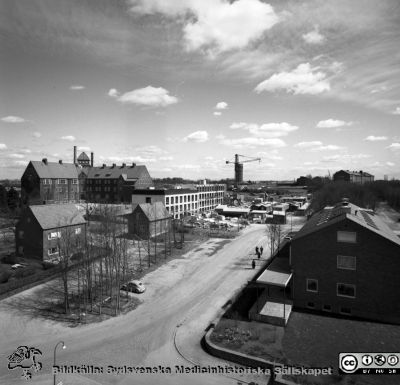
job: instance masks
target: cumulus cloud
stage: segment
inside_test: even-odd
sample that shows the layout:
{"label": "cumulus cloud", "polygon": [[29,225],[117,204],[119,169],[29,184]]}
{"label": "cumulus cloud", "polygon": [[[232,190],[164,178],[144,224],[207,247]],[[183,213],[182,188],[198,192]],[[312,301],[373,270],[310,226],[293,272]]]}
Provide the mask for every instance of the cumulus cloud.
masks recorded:
{"label": "cumulus cloud", "polygon": [[14,163],[15,165],[20,166],[25,166],[29,163],[28,162],[27,160],[15,160]]}
{"label": "cumulus cloud", "polygon": [[218,102],[215,107],[215,109],[219,110],[223,110],[228,108],[228,103],[227,103],[223,101],[222,102]]}
{"label": "cumulus cloud", "polygon": [[186,49],[187,51],[206,50],[213,55],[234,49],[243,49],[252,42],[258,40],[280,20],[271,6],[259,0],[239,0],[232,2],[224,0],[176,0],[172,1],[158,0],[129,0],[131,13],[144,14],[160,13],[170,17],[180,16]]}
{"label": "cumulus cloud", "polygon": [[325,37],[321,34],[320,34],[318,26],[315,26],[313,30],[307,33],[302,35],[303,38],[306,43],[311,44],[321,44],[323,41],[324,43]]}
{"label": "cumulus cloud", "polygon": [[364,140],[369,141],[384,141],[388,139],[388,137],[384,136],[377,136],[369,135],[371,136],[367,136]]}
{"label": "cumulus cloud", "polygon": [[396,107],[394,111],[392,113],[396,115],[400,115],[400,107]]}
{"label": "cumulus cloud", "polygon": [[73,85],[68,88],[73,91],[77,91],[85,89],[85,86],[79,85]]}
{"label": "cumulus cloud", "polygon": [[400,150],[400,143],[396,142],[394,143],[393,143],[387,147],[386,147],[387,149],[396,150],[394,151]]}
{"label": "cumulus cloud", "polygon": [[215,116],[220,116],[223,114],[219,111],[214,111],[213,114]]}
{"label": "cumulus cloud", "polygon": [[387,164],[386,165],[390,167],[396,166],[395,165],[395,163],[389,161],[385,163]]}
{"label": "cumulus cloud", "polygon": [[346,154],[338,155],[340,154],[336,154],[334,155],[324,156],[321,161],[324,162],[342,162],[346,163],[363,159],[370,158],[371,156],[372,155],[364,154]]}
{"label": "cumulus cloud", "polygon": [[24,119],[24,118],[16,116],[15,116],[9,115],[11,116],[8,116],[1,118],[2,121],[6,123],[23,123],[28,121]]}
{"label": "cumulus cloud", "polygon": [[80,146],[76,149],[78,149],[78,151],[90,152],[91,150],[91,148],[87,146]]}
{"label": "cumulus cloud", "polygon": [[208,141],[209,137],[208,132],[206,131],[197,131],[190,134],[183,139],[184,142],[193,142],[202,143]]}
{"label": "cumulus cloud", "polygon": [[344,147],[336,145],[322,145],[324,146],[315,147],[310,150],[312,151],[335,151],[344,149]]}
{"label": "cumulus cloud", "polygon": [[0,143],[0,150],[4,150],[8,148],[7,147],[6,144],[2,143]]}
{"label": "cumulus cloud", "polygon": [[39,138],[43,135],[39,132],[34,132],[32,135],[36,138]]}
{"label": "cumulus cloud", "polygon": [[222,135],[217,137],[221,144],[234,148],[240,149],[241,148],[253,148],[261,146],[271,148],[281,148],[286,146],[286,143],[282,139],[276,138],[264,138],[248,137],[236,139],[230,139],[226,138]]}
{"label": "cumulus cloud", "polygon": [[260,93],[264,91],[274,92],[280,90],[286,90],[287,93],[300,94],[318,94],[330,90],[330,85],[328,80],[326,80],[326,74],[320,71],[316,68],[311,68],[310,63],[302,63],[297,68],[290,72],[282,72],[273,74],[271,77],[258,84],[255,88],[255,92]]}
{"label": "cumulus cloud", "polygon": [[230,129],[242,129],[247,130],[253,135],[260,137],[272,138],[286,136],[291,132],[298,130],[298,126],[292,125],[286,122],[274,123],[266,123],[259,125],[254,123],[236,122],[231,124]]}
{"label": "cumulus cloud", "polygon": [[161,87],[146,86],[147,87],[134,90],[120,95],[116,89],[111,89],[108,94],[114,98],[118,101],[124,104],[132,104],[153,107],[165,107],[174,104],[178,102],[178,98],[174,96],[169,95],[169,91]]}
{"label": "cumulus cloud", "polygon": [[316,126],[318,128],[336,128],[345,126],[349,126],[353,125],[353,122],[347,122],[342,120],[328,119],[327,120],[319,121]]}
{"label": "cumulus cloud", "polygon": [[294,145],[293,147],[298,148],[302,148],[302,149],[306,148],[310,148],[315,147],[322,146],[322,142],[318,141],[310,141],[308,142],[300,142]]}
{"label": "cumulus cloud", "polygon": [[118,89],[113,88],[108,91],[108,96],[115,98],[117,98],[119,94],[117,90]]}
{"label": "cumulus cloud", "polygon": [[77,139],[73,136],[71,135],[65,135],[67,136],[62,136],[61,139],[64,140],[70,141],[72,142],[76,140]]}

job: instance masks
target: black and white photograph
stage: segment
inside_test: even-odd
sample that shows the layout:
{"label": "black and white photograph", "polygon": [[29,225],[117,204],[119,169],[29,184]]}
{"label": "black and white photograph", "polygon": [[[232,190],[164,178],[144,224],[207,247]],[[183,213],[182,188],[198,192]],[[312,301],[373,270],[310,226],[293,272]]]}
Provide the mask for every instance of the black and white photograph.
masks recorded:
{"label": "black and white photograph", "polygon": [[400,0],[0,0],[0,385],[399,385],[400,375]]}

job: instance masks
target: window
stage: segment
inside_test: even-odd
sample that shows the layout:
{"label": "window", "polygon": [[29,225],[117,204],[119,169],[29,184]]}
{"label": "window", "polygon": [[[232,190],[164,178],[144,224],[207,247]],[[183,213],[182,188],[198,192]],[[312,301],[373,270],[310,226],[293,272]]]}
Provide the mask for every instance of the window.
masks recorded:
{"label": "window", "polygon": [[318,280],[316,279],[307,279],[307,291],[312,292],[318,292]]}
{"label": "window", "polygon": [[356,232],[340,231],[338,231],[337,234],[337,240],[338,242],[351,243],[356,243]]}
{"label": "window", "polygon": [[73,180],[72,178],[72,184],[76,184],[74,185],[78,184],[78,179],[74,178]]}
{"label": "window", "polygon": [[166,197],[166,205],[169,205],[169,197]]}
{"label": "window", "polygon": [[174,204],[174,197],[171,197],[171,204]]}
{"label": "window", "polygon": [[322,310],[324,311],[331,312],[332,310],[332,309],[331,305],[323,305],[323,306]]}
{"label": "window", "polygon": [[356,292],[356,286],[352,284],[338,283],[337,284],[337,296],[347,297],[351,298],[355,298]]}
{"label": "window", "polygon": [[146,197],[146,203],[151,203],[151,197]]}
{"label": "window", "polygon": [[356,270],[356,257],[354,256],[346,256],[338,255],[337,258],[337,268],[339,269],[352,270]]}
{"label": "window", "polygon": [[58,253],[58,251],[57,247],[51,247],[53,248],[49,248],[48,251],[48,255],[53,255]]}
{"label": "window", "polygon": [[52,232],[48,234],[48,238],[49,240],[59,238],[61,238],[61,232],[57,231],[59,232]]}
{"label": "window", "polygon": [[81,234],[81,228],[79,227],[80,228],[75,228],[75,233],[76,235]]}
{"label": "window", "polygon": [[65,179],[60,179],[58,180],[59,184],[67,184],[67,180]]}

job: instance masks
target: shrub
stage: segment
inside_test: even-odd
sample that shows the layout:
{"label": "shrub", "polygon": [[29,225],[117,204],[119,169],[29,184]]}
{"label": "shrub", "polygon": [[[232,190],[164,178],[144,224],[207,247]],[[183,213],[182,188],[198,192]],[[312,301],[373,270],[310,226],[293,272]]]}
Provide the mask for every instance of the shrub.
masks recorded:
{"label": "shrub", "polygon": [[26,277],[32,275],[36,272],[35,268],[32,266],[28,266],[17,270],[14,275],[15,278],[21,278]]}
{"label": "shrub", "polygon": [[14,254],[10,254],[6,256],[2,259],[2,263],[7,264],[16,264],[18,262],[17,259],[16,255]]}
{"label": "shrub", "polygon": [[44,270],[46,270],[50,269],[54,267],[54,264],[50,262],[44,261],[43,263],[42,261],[42,266]]}
{"label": "shrub", "polygon": [[4,272],[0,272],[0,283],[4,283],[8,282],[8,278],[9,279],[11,275],[12,274],[6,271],[2,271]]}

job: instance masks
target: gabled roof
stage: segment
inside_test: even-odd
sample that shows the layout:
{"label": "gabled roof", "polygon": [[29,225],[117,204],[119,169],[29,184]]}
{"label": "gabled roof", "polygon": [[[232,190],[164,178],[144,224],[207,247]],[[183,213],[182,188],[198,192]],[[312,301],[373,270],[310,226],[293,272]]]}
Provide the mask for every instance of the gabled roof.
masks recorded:
{"label": "gabled roof", "polygon": [[134,210],[133,213],[135,213],[135,211],[140,209],[146,216],[149,220],[149,221],[153,221],[168,218],[171,216],[167,210],[162,202],[157,202],[153,203],[146,203],[138,204]]}
{"label": "gabled roof", "polygon": [[299,232],[297,232],[293,239],[294,240],[315,232],[347,219],[362,226],[368,230],[380,235],[385,238],[399,245],[400,245],[400,238],[384,223],[380,217],[373,212],[373,210],[362,208],[351,203],[344,206],[341,203],[331,207],[326,207],[312,216]]}
{"label": "gabled roof", "polygon": [[128,166],[124,165],[125,166],[118,166],[92,167],[88,172],[88,179],[117,179],[121,177],[126,180],[136,180],[145,175],[149,175],[146,166],[142,165]]}
{"label": "gabled roof", "polygon": [[78,156],[77,160],[80,161],[90,161],[90,159],[86,153],[84,152],[83,152]]}
{"label": "gabled roof", "polygon": [[334,174],[341,173],[346,173],[350,175],[355,175],[371,177],[373,176],[372,174],[362,171],[355,171],[345,170],[341,170],[337,172]]}
{"label": "gabled roof", "polygon": [[62,178],[69,179],[74,178],[78,178],[78,170],[77,166],[71,163],[64,163],[60,164],[59,162],[49,162],[45,163],[42,161],[31,161],[31,163],[39,177],[40,178],[50,178],[48,179]]}
{"label": "gabled roof", "polygon": [[29,209],[37,220],[43,230],[51,229],[55,228],[81,224],[86,223],[86,222],[82,215],[74,204],[50,204],[48,205],[34,205],[29,207]]}

